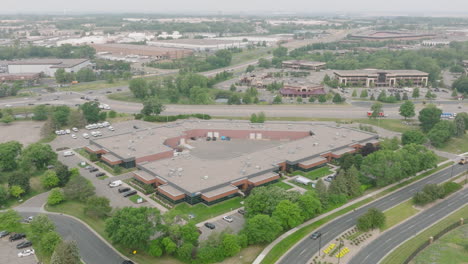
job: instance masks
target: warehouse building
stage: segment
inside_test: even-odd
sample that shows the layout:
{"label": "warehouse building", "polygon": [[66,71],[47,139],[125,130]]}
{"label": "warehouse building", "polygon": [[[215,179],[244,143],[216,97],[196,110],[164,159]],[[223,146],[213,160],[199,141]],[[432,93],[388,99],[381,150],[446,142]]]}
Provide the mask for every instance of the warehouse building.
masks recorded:
{"label": "warehouse building", "polygon": [[313,70],[315,71],[326,68],[326,63],[324,62],[309,61],[303,60],[289,60],[287,61],[283,61],[282,63],[282,67],[285,68],[297,69],[308,70]]}
{"label": "warehouse building", "polygon": [[191,204],[202,202],[209,205],[240,195],[247,189],[279,181],[281,171],[299,170],[308,171],[323,166],[346,153],[353,153],[367,144],[378,144],[378,136],[371,133],[353,129],[299,122],[295,123],[271,122],[263,124],[253,124],[243,121],[209,121],[187,120],[182,122],[174,122],[137,131],[90,140],[90,144],[84,150],[97,154],[101,160],[111,166],[138,167],[132,176],[141,183],[155,186],[157,195],[174,204],[184,202]]}
{"label": "warehouse building", "polygon": [[409,86],[426,87],[428,83],[429,74],[418,70],[343,70],[334,72],[335,79],[337,79],[340,85],[346,86],[375,87],[389,87],[402,86],[406,85]]}
{"label": "warehouse building", "polygon": [[154,60],[158,60],[179,59],[193,54],[193,51],[186,49],[180,49],[159,47],[142,45],[122,44],[117,44],[114,43],[110,44],[95,44],[91,45],[99,54],[104,52],[109,53],[115,56],[122,57],[135,55],[140,56],[144,56]]}
{"label": "warehouse building", "polygon": [[151,46],[171,48],[189,49],[195,51],[215,51],[224,49],[235,48],[241,48],[245,47],[250,43],[239,41],[222,40],[214,39],[179,39],[175,40],[166,40],[152,41],[148,41],[147,44]]}
{"label": "warehouse building", "polygon": [[26,59],[13,61],[8,62],[8,72],[11,74],[41,73],[47,76],[54,76],[55,72],[59,69],[63,69],[67,72],[76,72],[83,68],[91,66],[91,63],[89,59]]}
{"label": "warehouse building", "polygon": [[433,38],[437,35],[429,33],[423,33],[403,31],[369,31],[371,32],[366,32],[358,34],[353,34],[348,37],[351,39],[357,39],[371,41],[379,41],[400,40],[417,40],[422,39]]}

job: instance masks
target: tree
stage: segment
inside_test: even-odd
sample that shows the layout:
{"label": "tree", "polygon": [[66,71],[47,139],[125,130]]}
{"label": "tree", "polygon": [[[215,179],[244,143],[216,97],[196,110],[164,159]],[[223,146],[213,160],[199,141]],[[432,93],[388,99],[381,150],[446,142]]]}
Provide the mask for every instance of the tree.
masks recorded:
{"label": "tree", "polygon": [[350,96],[354,97],[357,97],[357,89],[353,89],[352,95]]}
{"label": "tree", "polygon": [[456,128],[454,123],[450,121],[446,120],[444,120],[439,122],[429,131],[427,135],[432,145],[436,147],[441,147],[446,142],[454,135]]}
{"label": "tree", "polygon": [[299,197],[298,202],[297,202],[302,211],[301,212],[303,216],[304,219],[310,219],[320,213],[321,209],[321,205],[320,201],[315,192],[311,191],[306,191],[303,195]]}
{"label": "tree", "polygon": [[438,108],[434,105],[429,105],[421,110],[419,113],[418,120],[419,118],[421,129],[425,132],[427,132],[432,129],[435,125],[437,123],[440,121],[442,110]]}
{"label": "tree", "polygon": [[400,144],[399,140],[396,136],[392,138],[385,138],[380,141],[380,149],[385,150],[395,150],[399,149],[400,146],[398,145]]}
{"label": "tree", "polygon": [[403,94],[402,100],[406,101],[409,100],[408,95],[405,91]]}
{"label": "tree", "polygon": [[0,185],[0,208],[3,207],[8,199],[9,195],[8,191],[5,187]]}
{"label": "tree", "polygon": [[14,121],[14,119],[12,115],[6,114],[2,116],[1,122],[2,122],[6,124],[8,124]]}
{"label": "tree", "polygon": [[237,86],[236,88],[235,84],[231,84],[230,89],[231,92],[236,92],[237,90]]}
{"label": "tree", "polygon": [[324,95],[319,95],[318,100],[320,103],[325,103],[327,100],[326,96]]}
{"label": "tree", "polygon": [[410,101],[406,101],[400,106],[399,111],[400,115],[404,117],[405,119],[410,118],[415,116],[415,108],[414,104]]}
{"label": "tree", "polygon": [[65,197],[61,189],[59,188],[55,188],[53,189],[52,189],[48,197],[47,202],[48,205],[56,205],[64,201],[65,199]]}
{"label": "tree", "polygon": [[99,103],[97,102],[87,102],[80,106],[80,109],[83,113],[84,118],[85,118],[88,123],[95,123],[99,121],[99,113],[101,110],[99,107]]}
{"label": "tree", "polygon": [[367,231],[378,228],[382,228],[384,227],[386,222],[386,218],[384,213],[375,208],[371,208],[363,215],[358,218],[357,223],[357,228],[362,231]]}
{"label": "tree", "polygon": [[425,96],[425,98],[429,100],[434,99],[436,98],[436,94],[431,93],[431,92],[432,91],[428,90]]}
{"label": "tree", "polygon": [[157,257],[163,256],[161,255],[165,252],[163,252],[163,246],[161,242],[162,239],[154,239],[149,242],[148,252],[150,256]]}
{"label": "tree", "polygon": [[22,152],[21,158],[22,168],[29,169],[32,165],[37,169],[43,169],[50,164],[54,164],[57,159],[57,155],[52,149],[50,145],[38,143],[33,143],[25,148]]}
{"label": "tree", "polygon": [[234,105],[232,104],[239,105],[241,104],[241,100],[238,94],[234,93],[233,94],[229,96],[228,101],[227,100],[228,105]]}
{"label": "tree", "polygon": [[244,232],[247,236],[249,245],[250,244],[269,243],[275,239],[279,234],[282,230],[281,223],[276,219],[264,214],[258,214],[250,218],[248,218],[246,222]]}
{"label": "tree", "polygon": [[76,200],[84,202],[89,197],[95,194],[95,188],[89,180],[80,175],[77,175],[73,177],[72,176],[69,182],[65,185],[64,189],[64,193],[67,200]]}
{"label": "tree", "polygon": [[56,125],[63,126],[68,124],[69,116],[71,111],[69,106],[57,106],[53,108],[52,114],[52,118]]}
{"label": "tree", "polygon": [[466,132],[466,128],[467,124],[465,123],[465,119],[463,115],[457,115],[454,120],[455,126],[455,135],[459,137],[463,136]]}
{"label": "tree", "polygon": [[250,122],[253,123],[257,123],[257,116],[254,112],[253,114],[251,114],[250,118]]}
{"label": "tree", "polygon": [[51,258],[51,264],[78,264],[82,263],[80,257],[78,248],[75,241],[62,241],[61,243],[57,245],[53,254]]}
{"label": "tree", "polygon": [[297,226],[303,222],[304,218],[301,212],[301,211],[300,207],[295,203],[290,202],[292,201],[287,200],[283,200],[278,203],[278,204],[273,212],[273,217],[279,219],[280,222],[284,229],[289,229]]}
{"label": "tree", "polygon": [[383,107],[382,103],[377,102],[375,103],[371,106],[371,109],[372,113],[370,117],[377,118],[382,111],[383,113]]}
{"label": "tree", "polygon": [[16,171],[12,173],[11,173],[8,178],[8,185],[10,188],[15,185],[20,186],[25,193],[27,193],[30,189],[30,174],[26,172],[22,171]]}
{"label": "tree", "polygon": [[14,185],[10,187],[10,191],[9,191],[10,193],[13,197],[20,198],[20,197],[24,192],[25,194],[25,190],[20,186],[18,185]]}
{"label": "tree", "polygon": [[113,110],[109,111],[108,117],[111,118],[116,118],[117,116],[117,112]]}
{"label": "tree", "polygon": [[257,116],[257,123],[264,123],[266,119],[265,113],[264,112],[260,112]]}
{"label": "tree", "polygon": [[275,96],[275,97],[273,101],[273,104],[281,104],[282,102],[282,97],[279,95]]}
{"label": "tree", "polygon": [[417,130],[410,130],[403,132],[402,136],[402,140],[401,140],[403,145],[412,144],[412,143],[421,145],[425,143],[427,139],[423,133],[421,131]]}
{"label": "tree", "polygon": [[347,196],[348,194],[348,187],[347,185],[345,172],[344,170],[340,170],[333,181],[330,183],[329,190],[329,194],[336,195],[338,195],[343,194]]}
{"label": "tree", "polygon": [[460,93],[468,93],[468,77],[466,76],[462,76],[453,82],[452,87],[452,88],[456,90]]}
{"label": "tree", "polygon": [[237,236],[232,234],[227,234],[227,233],[222,236],[222,247],[224,252],[224,256],[226,257],[230,257],[235,255],[240,252],[241,248],[241,246],[239,245]]}
{"label": "tree", "polygon": [[340,103],[344,101],[342,97],[341,98],[340,94],[336,93],[333,98],[332,101],[335,103]]}
{"label": "tree", "polygon": [[105,217],[109,215],[112,209],[109,199],[105,197],[92,196],[87,199],[86,204],[84,210],[85,214],[91,217],[97,218],[101,218]]}
{"label": "tree", "polygon": [[463,118],[464,119],[465,129],[466,130],[468,130],[468,113],[464,112],[460,113],[458,113],[455,119],[459,118]]}
{"label": "tree", "polygon": [[[54,169],[55,173],[59,180],[58,185],[59,186],[63,187],[69,180],[71,176],[71,172],[69,170],[67,166],[60,162],[57,162],[55,165]],[[75,170],[77,170],[76,167]]]}
{"label": "tree", "polygon": [[310,103],[316,102],[315,101],[315,97],[314,96],[310,96],[308,100]]}
{"label": "tree", "polygon": [[88,82],[95,81],[96,79],[96,75],[92,69],[88,68],[81,68],[76,74],[76,80],[79,82]]}
{"label": "tree", "polygon": [[80,111],[74,110],[76,111],[71,111],[68,122],[69,125],[78,128],[83,128],[86,126],[87,122],[82,112]]}
{"label": "tree", "polygon": [[174,253],[177,248],[177,245],[168,237],[164,237],[161,242],[161,243],[164,247],[164,251],[168,254],[170,254]]}
{"label": "tree", "polygon": [[281,46],[273,50],[273,56],[275,57],[282,58],[287,56],[288,51],[286,47],[283,47]]}
{"label": "tree", "polygon": [[31,222],[30,224],[31,228],[31,239],[35,240],[36,241],[40,241],[44,234],[55,231],[55,226],[53,222],[49,219],[49,217],[43,214],[38,214],[40,215],[35,216]]}
{"label": "tree", "polygon": [[46,105],[39,105],[35,107],[34,106],[33,114],[34,114],[32,118],[33,120],[42,121],[47,120],[48,116],[49,113],[48,113]]}
{"label": "tree", "polygon": [[139,208],[125,207],[115,212],[113,216],[106,221],[105,227],[105,231],[113,243],[117,243],[130,248],[141,247],[145,247],[150,238],[156,231],[156,226],[160,224],[161,218],[160,213],[156,208],[141,207]]}
{"label": "tree", "polygon": [[245,104],[251,104],[252,102],[252,100],[250,96],[248,95],[250,94],[245,94],[242,99],[242,102]]}
{"label": "tree", "polygon": [[255,70],[255,66],[253,65],[248,65],[245,72],[247,73],[251,72]]}
{"label": "tree", "polygon": [[188,262],[192,257],[192,253],[194,249],[194,245],[191,243],[184,243],[183,245],[178,248],[176,253],[177,257],[183,261]]}
{"label": "tree", "polygon": [[143,104],[143,108],[140,112],[144,115],[158,115],[165,110],[165,107],[161,102],[158,97],[154,96],[144,100]]}
{"label": "tree", "polygon": [[352,198],[360,196],[362,193],[361,185],[359,181],[359,172],[355,166],[353,165],[350,169],[346,171],[345,176],[346,174],[347,190],[347,195]]}
{"label": "tree", "polygon": [[361,89],[360,98],[367,98],[368,96],[368,94],[367,89],[363,89],[362,91]]}
{"label": "tree", "polygon": [[44,255],[49,256],[53,254],[54,250],[58,244],[62,241],[61,237],[57,232],[53,231],[51,232],[45,233],[40,240],[39,247],[41,251]]}
{"label": "tree", "polygon": [[21,226],[20,220],[22,219],[21,215],[16,211],[12,209],[9,209],[3,212],[0,212],[0,229],[3,230],[9,230],[11,231],[18,230]]}
{"label": "tree", "polygon": [[414,98],[419,98],[420,96],[419,87],[418,89],[417,87],[413,89],[412,96]]}
{"label": "tree", "polygon": [[16,169],[17,167],[17,159],[20,154],[21,154],[22,144],[16,141],[8,141],[10,142],[0,143],[0,171],[11,171]]}
{"label": "tree", "polygon": [[375,101],[375,97],[374,94],[371,94],[370,98],[369,99],[369,100],[374,101]]}
{"label": "tree", "polygon": [[47,170],[43,175],[41,179],[41,182],[44,188],[49,189],[58,186],[58,185],[60,181],[56,174],[56,172],[52,170]]}
{"label": "tree", "polygon": [[401,101],[401,94],[397,92],[395,95],[395,99],[398,101]]}
{"label": "tree", "polygon": [[67,82],[66,73],[64,69],[63,68],[59,68],[59,70],[58,68],[54,74],[55,78],[57,83],[65,83]]}
{"label": "tree", "polygon": [[129,81],[129,88],[130,90],[136,98],[142,99],[148,96],[149,94],[148,84],[147,83],[145,79],[141,78],[136,78]]}
{"label": "tree", "polygon": [[268,186],[266,187],[258,187],[253,189],[250,194],[245,201],[245,208],[247,212],[247,217],[255,216],[257,214],[264,214],[271,215],[277,206],[280,201],[284,200],[288,200],[292,202],[296,202],[300,195],[296,192],[288,192],[285,190],[276,186]]}

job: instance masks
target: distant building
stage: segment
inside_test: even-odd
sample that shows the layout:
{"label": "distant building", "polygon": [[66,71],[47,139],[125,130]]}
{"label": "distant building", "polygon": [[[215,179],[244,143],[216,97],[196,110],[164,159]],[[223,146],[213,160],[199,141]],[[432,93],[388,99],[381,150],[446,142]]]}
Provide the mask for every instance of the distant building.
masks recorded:
{"label": "distant building", "polygon": [[424,46],[432,47],[437,46],[447,46],[449,45],[451,41],[447,40],[425,40],[420,43]]}
{"label": "distant building", "polygon": [[373,41],[377,41],[398,40],[415,40],[427,38],[431,38],[435,37],[435,34],[425,33],[406,32],[402,31],[371,31],[373,32],[369,32],[358,34],[353,34],[349,36],[349,38],[354,39],[359,39]]}
{"label": "distant building", "polygon": [[322,62],[309,61],[303,60],[290,60],[286,61],[283,61],[282,63],[282,67],[285,68],[299,69],[310,70],[317,70],[324,69],[326,65],[326,63]]}
{"label": "distant building", "polygon": [[223,49],[234,48],[240,48],[245,47],[249,44],[248,42],[236,41],[221,40],[211,39],[180,39],[176,40],[168,40],[152,41],[148,41],[147,44],[152,46],[172,48],[177,48],[188,49],[196,51],[215,51]]}
{"label": "distant building", "polygon": [[416,70],[344,70],[342,71],[335,71],[334,74],[340,85],[344,85],[368,87],[394,87],[400,85],[407,85],[425,87],[428,85],[428,73]]}
{"label": "distant building", "polygon": [[54,76],[55,72],[59,69],[63,69],[67,72],[76,72],[83,68],[90,67],[91,63],[89,59],[26,59],[13,61],[8,62],[8,73],[13,74],[38,73],[42,73],[48,76]]}
{"label": "distant building", "polygon": [[151,57],[151,59],[158,60],[173,59],[177,59],[192,55],[193,51],[185,49],[179,49],[159,47],[142,45],[122,44],[95,44],[91,45],[98,53],[102,52],[106,52],[110,53],[115,56],[120,56],[122,57],[134,55]]}
{"label": "distant building", "polygon": [[166,39],[170,38],[173,39],[178,39],[182,37],[182,35],[177,31],[173,31],[172,34],[168,34],[167,32],[163,32],[157,36],[157,38],[161,38]]}
{"label": "distant building", "polygon": [[284,85],[284,87],[279,91],[282,97],[297,98],[295,97],[308,98],[312,96],[324,95],[327,93],[326,92],[323,86],[319,85],[315,86],[300,86]]}
{"label": "distant building", "polygon": [[34,73],[16,74],[4,73],[0,73],[0,83],[11,82],[19,81],[23,81],[30,85],[32,85],[37,84],[37,83],[40,78],[40,74],[38,73]]}

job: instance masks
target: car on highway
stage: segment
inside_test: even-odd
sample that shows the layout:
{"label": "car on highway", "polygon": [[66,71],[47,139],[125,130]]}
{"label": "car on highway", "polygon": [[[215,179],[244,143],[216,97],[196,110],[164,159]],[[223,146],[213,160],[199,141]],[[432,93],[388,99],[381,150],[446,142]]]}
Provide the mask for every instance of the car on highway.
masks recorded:
{"label": "car on highway", "polygon": [[206,227],[210,229],[215,229],[215,225],[213,223],[207,222],[203,225]]}
{"label": "car on highway", "polygon": [[317,231],[313,233],[310,237],[311,239],[315,240],[321,237],[322,233],[321,235],[321,232]]}
{"label": "car on highway", "polygon": [[11,235],[10,234],[9,240],[10,242],[14,241],[19,240],[26,237],[27,236],[23,233],[16,233]]}
{"label": "car on highway", "polygon": [[6,230],[2,230],[4,231],[0,231],[0,238],[4,237],[10,234],[10,232]]}
{"label": "car on highway", "polygon": [[103,172],[99,172],[95,174],[96,177],[100,177],[105,176],[105,173]]}
{"label": "car on highway", "polygon": [[98,171],[98,169],[94,167],[91,167],[89,170],[89,172],[94,172]]}
{"label": "car on highway", "polygon": [[18,244],[17,244],[16,248],[19,249],[26,248],[32,246],[32,242],[28,241],[24,241],[22,242]]}
{"label": "car on highway", "polygon": [[113,181],[109,183],[109,187],[111,188],[121,186],[123,182],[120,180],[115,180],[117,181]]}
{"label": "car on highway", "polygon": [[18,253],[18,257],[24,257],[28,256],[33,255],[35,254],[35,250],[33,249],[27,249],[23,251]]}
{"label": "car on highway", "polygon": [[233,222],[233,218],[230,216],[224,216],[223,219],[224,220],[227,222],[232,223]]}
{"label": "car on highway", "polygon": [[124,193],[123,192],[123,197],[127,197],[137,194],[137,191],[133,190],[129,190],[131,191],[128,191]]}
{"label": "car on highway", "polygon": [[128,187],[121,187],[123,188],[119,188],[118,191],[119,193],[123,193],[128,191],[131,189]]}

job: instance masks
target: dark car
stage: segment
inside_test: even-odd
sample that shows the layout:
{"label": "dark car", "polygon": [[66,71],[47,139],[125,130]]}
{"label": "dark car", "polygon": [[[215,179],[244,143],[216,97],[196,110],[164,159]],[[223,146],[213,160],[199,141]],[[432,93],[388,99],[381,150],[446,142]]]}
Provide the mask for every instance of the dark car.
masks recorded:
{"label": "dark car", "polygon": [[211,141],[211,137],[207,137],[206,140],[207,141]]}
{"label": "dark car", "polygon": [[94,167],[93,167],[89,169],[89,172],[94,172],[98,171],[98,169]]}
{"label": "dark car", "polygon": [[35,104],[33,103],[28,103],[28,105],[32,106],[33,105]]}
{"label": "dark car", "polygon": [[139,129],[139,127],[135,125],[132,127],[135,129]]}
{"label": "dark car", "polygon": [[321,232],[317,231],[313,233],[310,237],[311,239],[315,240],[320,237],[321,237]]}
{"label": "dark car", "polygon": [[215,225],[213,223],[207,222],[203,225],[206,225],[204,226],[210,229],[215,229]]}
{"label": "dark car", "polygon": [[112,91],[106,91],[107,95],[108,94],[112,93]]}
{"label": "dark car", "polygon": [[137,191],[133,190],[129,191],[128,191],[124,193],[123,192],[123,197],[127,197],[137,194]]}
{"label": "dark car", "polygon": [[32,242],[28,241],[25,241],[20,243],[15,247],[18,249],[20,249],[32,246]]}
{"label": "dark car", "polygon": [[94,176],[99,177],[105,176],[105,173],[103,172],[98,172],[100,173],[95,173],[97,174]]}
{"label": "dark car", "polygon": [[238,212],[239,214],[244,215],[245,215],[245,210],[243,209],[239,209]]}
{"label": "dark car", "polygon": [[213,137],[212,140],[212,141],[216,141],[217,139],[217,137]]}
{"label": "dark car", "polygon": [[10,242],[18,240],[26,237],[26,235],[22,233],[17,233],[10,235],[9,240]]}
{"label": "dark car", "polygon": [[10,234],[10,232],[5,230],[1,231],[0,232],[0,238],[4,237]]}
{"label": "dark car", "polygon": [[129,187],[122,187],[124,188],[119,188],[118,191],[119,193],[123,193],[131,190],[130,189]]}
{"label": "dark car", "polygon": [[133,264],[135,263],[129,260],[125,260],[121,263],[124,264]]}

